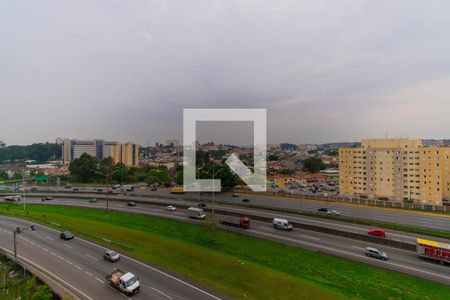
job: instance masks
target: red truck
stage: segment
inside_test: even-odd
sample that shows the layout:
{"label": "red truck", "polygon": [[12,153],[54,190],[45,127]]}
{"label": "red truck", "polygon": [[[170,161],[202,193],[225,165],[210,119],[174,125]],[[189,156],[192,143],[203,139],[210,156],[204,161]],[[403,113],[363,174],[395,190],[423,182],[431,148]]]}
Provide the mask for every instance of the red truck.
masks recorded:
{"label": "red truck", "polygon": [[242,217],[224,217],[220,219],[219,218],[219,223],[223,225],[231,226],[240,228],[245,229],[249,229],[250,227],[250,220],[248,217],[244,216]]}

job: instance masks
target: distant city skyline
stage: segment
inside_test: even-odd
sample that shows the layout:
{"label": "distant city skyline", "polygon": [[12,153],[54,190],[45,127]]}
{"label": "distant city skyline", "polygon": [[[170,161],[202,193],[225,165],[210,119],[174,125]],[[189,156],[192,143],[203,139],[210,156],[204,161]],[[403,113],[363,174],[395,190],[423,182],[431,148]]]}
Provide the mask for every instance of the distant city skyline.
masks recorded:
{"label": "distant city skyline", "polygon": [[[29,144],[35,142],[52,141],[59,136],[90,138],[101,137],[108,140],[131,140],[143,145],[182,137],[182,108],[267,108],[268,142],[317,143],[341,141],[356,141],[365,138],[396,137],[400,136],[442,138],[448,136],[450,103],[450,22],[448,1],[390,1],[330,1],[183,1],[179,2],[155,1],[85,1],[82,6],[77,2],[43,0],[24,4],[18,1],[4,1],[0,3],[0,100],[0,138],[8,144]],[[245,140],[237,130],[235,138]]]}

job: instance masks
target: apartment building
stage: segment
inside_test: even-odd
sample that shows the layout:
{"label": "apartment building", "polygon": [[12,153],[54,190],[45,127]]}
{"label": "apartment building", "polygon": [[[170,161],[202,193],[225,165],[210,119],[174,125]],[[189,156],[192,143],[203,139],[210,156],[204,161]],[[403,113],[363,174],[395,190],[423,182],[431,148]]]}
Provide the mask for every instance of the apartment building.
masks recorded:
{"label": "apartment building", "polygon": [[360,148],[339,148],[339,186],[340,194],[346,196],[361,196],[370,198],[387,199],[394,201],[412,201],[416,203],[440,205],[449,203],[450,197],[450,179],[449,175],[450,159],[450,147],[427,147],[418,139],[374,139],[370,140],[362,140]]}
{"label": "apartment building", "polygon": [[115,163],[122,163],[128,166],[137,166],[139,162],[138,159],[138,145],[130,142],[122,143],[107,141],[99,139],[89,140],[63,139],[61,140],[62,150],[62,156],[64,163],[69,163],[73,160],[78,158],[85,153],[97,158],[97,159],[101,160],[108,157],[112,157]]}

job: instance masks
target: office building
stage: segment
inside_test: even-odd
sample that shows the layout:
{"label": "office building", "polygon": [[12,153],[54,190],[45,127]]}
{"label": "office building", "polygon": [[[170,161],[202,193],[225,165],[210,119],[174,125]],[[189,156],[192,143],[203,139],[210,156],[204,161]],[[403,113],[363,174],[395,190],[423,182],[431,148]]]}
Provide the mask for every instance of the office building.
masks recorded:
{"label": "office building", "polygon": [[81,155],[85,153],[100,160],[109,157],[113,158],[114,163],[122,163],[128,166],[136,166],[139,164],[138,157],[138,145],[130,142],[124,143],[112,142],[98,139],[90,140],[62,139],[61,143],[62,147],[62,157],[64,163],[69,163],[73,160],[81,157]]}
{"label": "office building", "polygon": [[414,202],[414,203],[440,205],[450,203],[450,178],[449,174],[450,160],[450,147],[427,147],[418,139],[373,139],[371,140],[362,140],[360,148],[339,148],[339,187],[340,195],[347,196],[360,196],[375,199]]}

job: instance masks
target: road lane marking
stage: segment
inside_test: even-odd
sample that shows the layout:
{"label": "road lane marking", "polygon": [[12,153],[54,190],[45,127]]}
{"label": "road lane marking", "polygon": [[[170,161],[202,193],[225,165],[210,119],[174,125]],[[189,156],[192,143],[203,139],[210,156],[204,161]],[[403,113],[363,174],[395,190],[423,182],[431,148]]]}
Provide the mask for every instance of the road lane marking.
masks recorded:
{"label": "road lane marking", "polygon": [[48,236],[45,236],[45,238],[49,240],[54,241],[54,239]]}
{"label": "road lane marking", "polygon": [[98,261],[98,259],[86,253],[84,255],[90,258],[91,259],[96,260],[94,261]]}
{"label": "road lane marking", "polygon": [[93,277],[93,274],[92,274],[87,271],[84,272],[88,275],[88,276]]}
{"label": "road lane marking", "polygon": [[105,284],[105,282],[99,278],[97,277],[95,277],[96,280],[103,284]]}
{"label": "road lane marking", "polygon": [[78,265],[74,265],[74,267],[81,271],[84,271],[83,268],[79,267]]}
{"label": "road lane marking", "polygon": [[169,299],[173,299],[172,297],[161,291],[153,287],[151,287],[151,289],[164,296]]}
{"label": "road lane marking", "polygon": [[67,260],[64,260],[65,262],[71,265],[73,265],[73,263]]}
{"label": "road lane marking", "polygon": [[72,246],[65,244],[64,245],[64,246],[70,249],[74,249]]}

